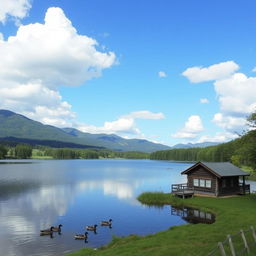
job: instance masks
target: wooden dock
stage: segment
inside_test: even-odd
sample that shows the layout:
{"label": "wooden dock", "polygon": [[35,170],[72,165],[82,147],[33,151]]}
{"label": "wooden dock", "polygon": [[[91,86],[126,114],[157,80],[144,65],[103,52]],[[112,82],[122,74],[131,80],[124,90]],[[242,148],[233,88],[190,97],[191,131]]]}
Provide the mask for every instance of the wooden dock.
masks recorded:
{"label": "wooden dock", "polygon": [[175,196],[182,197],[184,199],[188,197],[193,197],[194,195],[194,187],[189,187],[188,184],[184,183],[182,184],[172,184],[171,189],[171,193],[175,195]]}

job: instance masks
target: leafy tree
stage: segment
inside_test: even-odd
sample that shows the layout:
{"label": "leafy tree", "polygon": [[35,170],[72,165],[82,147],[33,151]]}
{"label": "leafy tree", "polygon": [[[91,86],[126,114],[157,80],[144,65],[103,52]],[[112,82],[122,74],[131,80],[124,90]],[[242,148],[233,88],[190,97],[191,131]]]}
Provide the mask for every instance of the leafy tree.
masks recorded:
{"label": "leafy tree", "polygon": [[248,125],[251,127],[256,128],[256,112],[254,112],[250,114],[247,118]]}
{"label": "leafy tree", "polygon": [[0,146],[0,159],[4,159],[5,158],[7,154],[7,150],[6,147],[5,147],[1,145]]}
{"label": "leafy tree", "polygon": [[14,150],[15,156],[15,157],[19,159],[26,159],[31,157],[32,155],[32,147],[30,145],[24,144],[20,144],[16,145],[16,146]]}

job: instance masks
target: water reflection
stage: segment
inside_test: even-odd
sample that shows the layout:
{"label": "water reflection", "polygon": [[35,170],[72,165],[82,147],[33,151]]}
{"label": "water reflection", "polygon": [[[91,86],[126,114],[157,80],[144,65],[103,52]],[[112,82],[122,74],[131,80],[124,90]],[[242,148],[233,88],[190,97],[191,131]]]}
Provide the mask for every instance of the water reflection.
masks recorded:
{"label": "water reflection", "polygon": [[178,216],[179,216],[183,219],[189,223],[194,224],[202,223],[207,224],[211,224],[215,222],[215,215],[209,212],[207,212],[197,209],[185,207],[180,208],[171,206],[171,215]]}

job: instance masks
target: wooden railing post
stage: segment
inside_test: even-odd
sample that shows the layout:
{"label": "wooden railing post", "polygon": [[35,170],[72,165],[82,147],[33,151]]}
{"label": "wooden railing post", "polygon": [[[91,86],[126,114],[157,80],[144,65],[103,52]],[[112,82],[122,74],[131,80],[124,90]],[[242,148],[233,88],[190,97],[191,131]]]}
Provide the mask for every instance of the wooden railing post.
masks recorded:
{"label": "wooden railing post", "polygon": [[253,226],[251,226],[250,229],[251,229],[254,240],[255,244],[256,242],[256,236],[255,231]]}
{"label": "wooden railing post", "polygon": [[226,256],[226,253],[223,246],[222,242],[218,242],[218,246],[220,250],[222,256]]}
{"label": "wooden railing post", "polygon": [[232,256],[236,256],[236,254],[233,244],[231,235],[227,235],[227,238],[229,243],[230,249]]}
{"label": "wooden railing post", "polygon": [[246,238],[243,230],[240,230],[240,231],[242,238],[242,239],[244,243],[245,248],[248,254],[249,252],[250,254],[250,251]]}

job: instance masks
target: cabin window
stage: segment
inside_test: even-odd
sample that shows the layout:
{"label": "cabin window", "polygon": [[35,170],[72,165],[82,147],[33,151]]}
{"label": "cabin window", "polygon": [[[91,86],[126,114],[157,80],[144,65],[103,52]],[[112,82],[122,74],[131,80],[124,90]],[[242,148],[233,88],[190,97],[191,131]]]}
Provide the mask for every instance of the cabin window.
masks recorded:
{"label": "cabin window", "polygon": [[199,179],[193,179],[193,185],[195,186],[199,186]]}
{"label": "cabin window", "polygon": [[222,188],[226,188],[226,180],[224,178],[222,181]]}
{"label": "cabin window", "polygon": [[232,177],[230,180],[230,187],[234,187],[234,181]]}
{"label": "cabin window", "polygon": [[200,218],[203,218],[204,220],[205,216],[205,212],[200,212]]}
{"label": "cabin window", "polygon": [[212,219],[212,215],[210,213],[206,213],[206,219],[207,219],[211,220]]}
{"label": "cabin window", "polygon": [[206,180],[206,186],[207,188],[211,188],[212,187],[211,182],[211,180]]}
{"label": "cabin window", "polygon": [[210,188],[212,187],[211,180],[199,179],[193,179],[193,185],[199,187],[203,187]]}
{"label": "cabin window", "polygon": [[204,179],[200,179],[200,187],[205,187],[205,180]]}
{"label": "cabin window", "polygon": [[194,210],[194,215],[195,217],[199,217],[199,211],[198,210]]}

